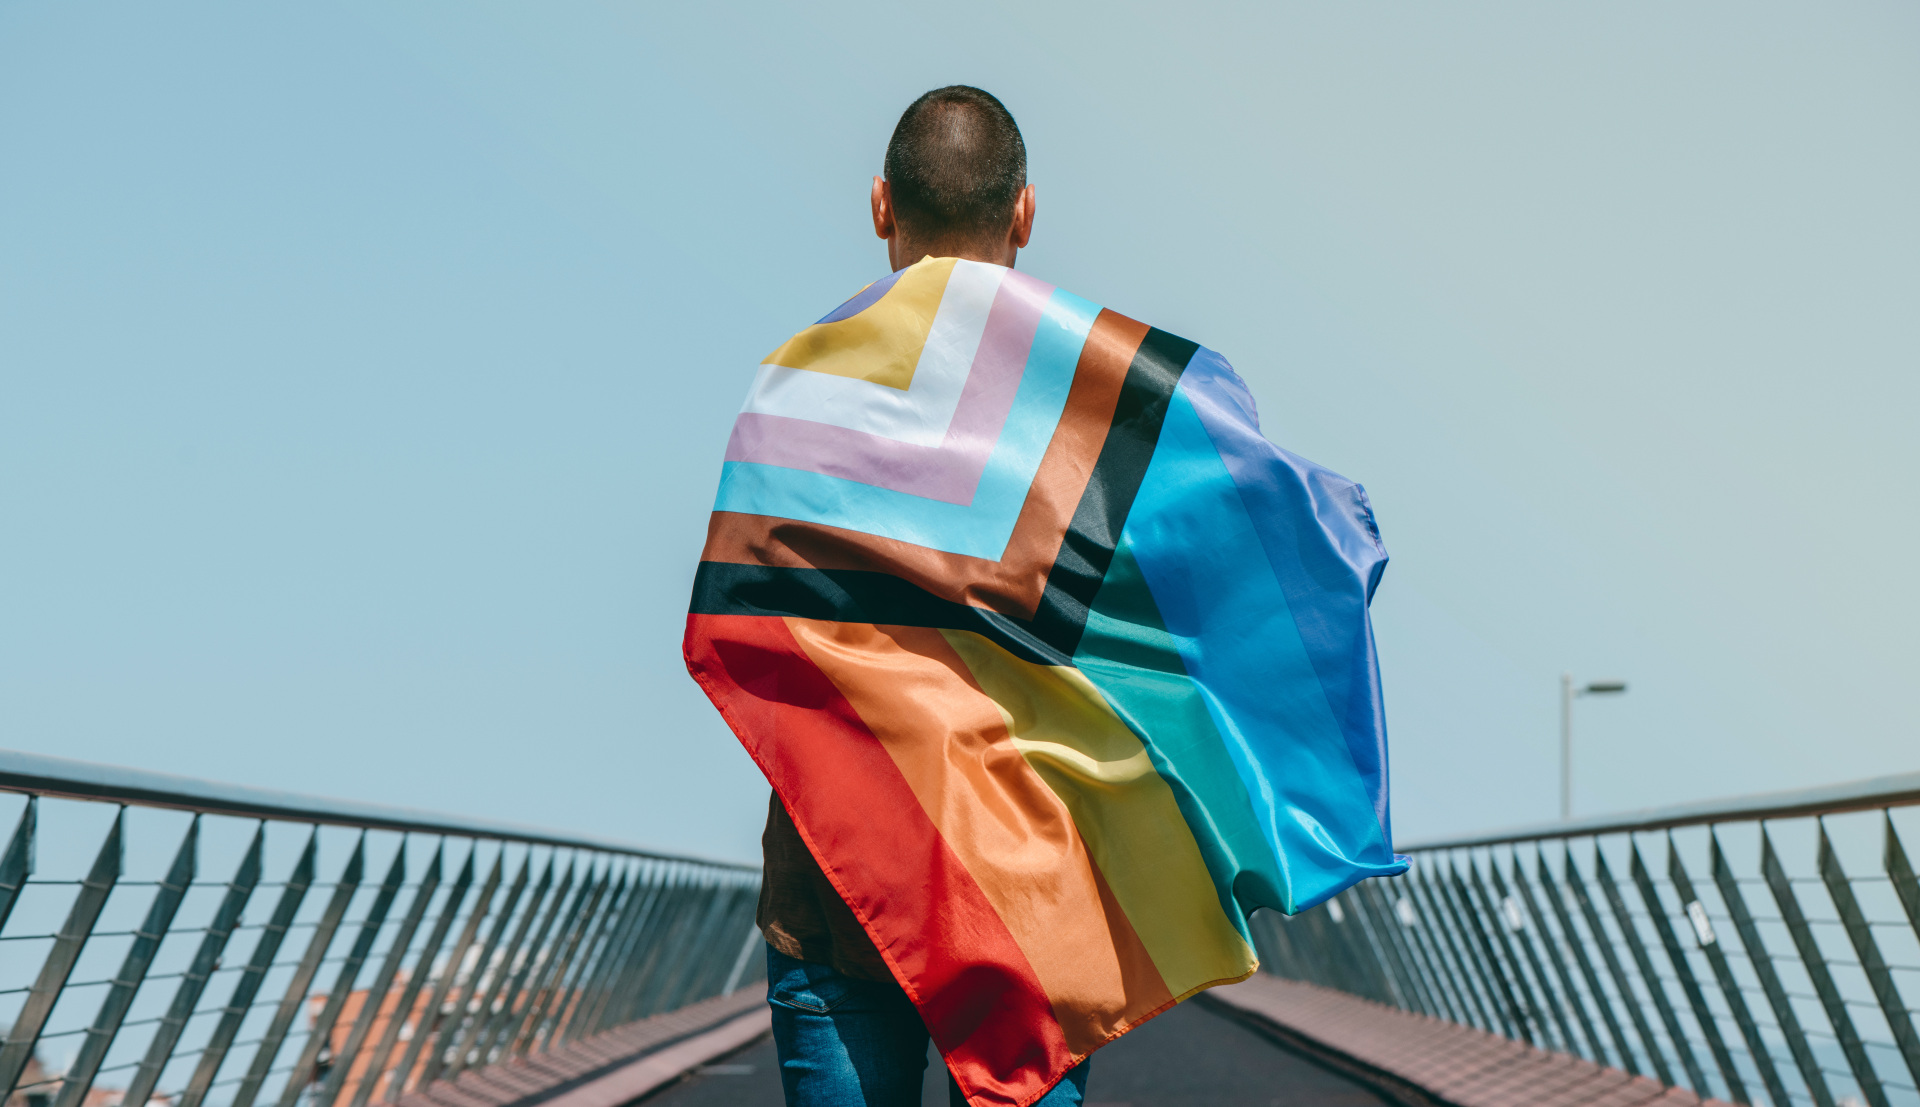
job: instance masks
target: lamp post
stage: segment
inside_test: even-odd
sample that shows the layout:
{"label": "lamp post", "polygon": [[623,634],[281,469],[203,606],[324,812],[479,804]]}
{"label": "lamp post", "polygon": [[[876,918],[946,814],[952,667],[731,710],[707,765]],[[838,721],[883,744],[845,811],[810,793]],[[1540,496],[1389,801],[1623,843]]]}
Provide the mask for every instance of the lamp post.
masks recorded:
{"label": "lamp post", "polygon": [[1572,712],[1575,699],[1589,695],[1603,695],[1625,693],[1628,684],[1618,680],[1596,681],[1577,688],[1570,673],[1563,673],[1561,679],[1561,747],[1560,814],[1563,821],[1570,819],[1571,805]]}

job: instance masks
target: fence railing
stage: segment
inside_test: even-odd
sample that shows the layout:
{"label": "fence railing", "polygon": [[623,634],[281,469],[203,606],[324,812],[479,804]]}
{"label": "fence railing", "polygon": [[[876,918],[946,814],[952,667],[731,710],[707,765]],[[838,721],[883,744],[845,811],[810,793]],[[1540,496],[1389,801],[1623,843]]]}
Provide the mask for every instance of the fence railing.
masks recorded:
{"label": "fence railing", "polygon": [[1255,934],[1268,970],[1591,1060],[1740,1104],[1912,1107],[1920,1102],[1920,1043],[1911,1008],[1920,997],[1920,887],[1906,845],[1920,835],[1920,773],[1850,784],[1402,847],[1415,861],[1404,877],[1366,882],[1291,920],[1267,911],[1255,917]]}
{"label": "fence railing", "polygon": [[758,870],[508,824],[231,786],[0,750],[0,869],[0,1107],[368,1107],[484,1064],[542,1051],[722,992],[762,975],[752,925]]}

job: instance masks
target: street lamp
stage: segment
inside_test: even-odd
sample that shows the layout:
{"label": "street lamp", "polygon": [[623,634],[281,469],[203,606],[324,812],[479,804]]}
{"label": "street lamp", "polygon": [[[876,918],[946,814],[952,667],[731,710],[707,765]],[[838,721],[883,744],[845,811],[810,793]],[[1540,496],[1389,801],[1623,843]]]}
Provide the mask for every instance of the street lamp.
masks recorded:
{"label": "street lamp", "polygon": [[1563,822],[1571,817],[1572,710],[1575,698],[1591,695],[1604,695],[1624,693],[1627,689],[1627,683],[1618,680],[1594,681],[1576,689],[1571,673],[1563,673],[1561,679],[1561,766],[1560,811]]}

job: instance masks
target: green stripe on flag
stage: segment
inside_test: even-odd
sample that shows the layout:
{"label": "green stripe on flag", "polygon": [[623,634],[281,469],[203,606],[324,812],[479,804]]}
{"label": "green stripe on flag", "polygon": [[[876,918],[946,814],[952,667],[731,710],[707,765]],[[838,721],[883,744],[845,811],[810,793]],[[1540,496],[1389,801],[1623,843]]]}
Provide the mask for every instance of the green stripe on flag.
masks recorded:
{"label": "green stripe on flag", "polygon": [[1242,782],[1195,684],[1190,678],[1135,561],[1129,537],[1124,533],[1087,618],[1084,635],[1074,656],[1075,665],[1105,695],[1117,715],[1140,737],[1157,772],[1167,781],[1201,851],[1224,910],[1243,934],[1247,933],[1246,914],[1234,897],[1236,885],[1249,900],[1273,904],[1286,903],[1279,862],[1260,831]]}

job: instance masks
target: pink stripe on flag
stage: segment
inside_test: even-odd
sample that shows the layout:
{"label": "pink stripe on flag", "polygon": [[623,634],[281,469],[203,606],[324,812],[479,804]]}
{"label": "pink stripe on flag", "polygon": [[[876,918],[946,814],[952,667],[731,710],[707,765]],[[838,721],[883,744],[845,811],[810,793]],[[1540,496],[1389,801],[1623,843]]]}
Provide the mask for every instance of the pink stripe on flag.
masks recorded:
{"label": "pink stripe on flag", "polygon": [[1054,287],[1015,271],[1007,272],[999,286],[951,423],[941,447],[921,446],[835,426],[782,416],[743,412],[737,419],[725,454],[727,461],[750,462],[810,471],[944,502],[968,505],[1013,405],[1042,312]]}

